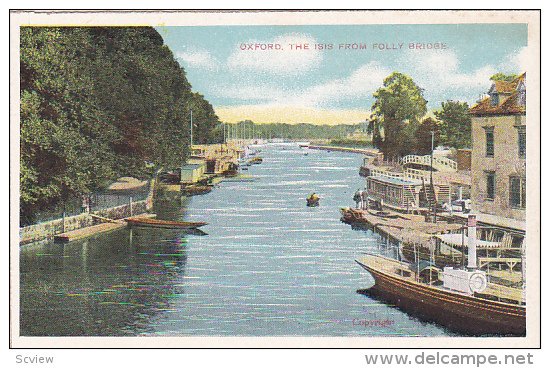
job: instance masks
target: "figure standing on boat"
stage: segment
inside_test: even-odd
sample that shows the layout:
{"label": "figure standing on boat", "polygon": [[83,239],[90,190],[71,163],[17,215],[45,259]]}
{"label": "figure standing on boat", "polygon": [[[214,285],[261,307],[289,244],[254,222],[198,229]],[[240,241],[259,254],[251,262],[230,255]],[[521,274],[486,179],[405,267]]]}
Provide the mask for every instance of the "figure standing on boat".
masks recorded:
{"label": "figure standing on boat", "polygon": [[356,209],[359,209],[362,201],[361,194],[361,190],[359,189],[358,188],[353,197],[353,199],[356,204]]}
{"label": "figure standing on boat", "polygon": [[360,192],[361,209],[363,210],[367,210],[368,208],[368,193],[366,189],[366,187],[364,190]]}
{"label": "figure standing on boat", "polygon": [[315,207],[319,206],[319,202],[320,198],[315,192],[313,193],[307,197],[306,201],[308,207]]}

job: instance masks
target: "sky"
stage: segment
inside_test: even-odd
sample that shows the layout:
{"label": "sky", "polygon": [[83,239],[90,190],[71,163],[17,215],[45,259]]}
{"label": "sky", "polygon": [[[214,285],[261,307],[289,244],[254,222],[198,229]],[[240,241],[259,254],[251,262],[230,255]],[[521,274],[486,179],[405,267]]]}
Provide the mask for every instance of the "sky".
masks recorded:
{"label": "sky", "polygon": [[[232,123],[247,119],[260,123],[286,122],[291,123],[305,122],[319,124],[358,123],[368,118],[374,100],[372,95],[383,83],[384,78],[395,71],[407,74],[422,88],[430,109],[437,109],[442,102],[450,99],[473,103],[490,88],[489,77],[497,72],[520,73],[524,71],[527,53],[527,24],[458,24],[454,25],[330,25],[308,26],[216,26],[156,27],[186,73],[194,91],[201,93],[210,101],[222,121]],[[321,49],[315,45],[332,45]]]}

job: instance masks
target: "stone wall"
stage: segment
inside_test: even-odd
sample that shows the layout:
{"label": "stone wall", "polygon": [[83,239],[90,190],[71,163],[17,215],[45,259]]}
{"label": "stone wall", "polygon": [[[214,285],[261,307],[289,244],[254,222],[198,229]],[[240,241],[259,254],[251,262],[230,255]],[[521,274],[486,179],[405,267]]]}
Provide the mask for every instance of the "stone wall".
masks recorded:
{"label": "stone wall", "polygon": [[73,230],[93,225],[94,222],[92,217],[88,213],[74,216],[66,217],[64,221],[62,218],[20,228],[19,234],[20,238],[20,244],[24,244],[36,241],[52,238],[54,235]]}
{"label": "stone wall", "polygon": [[[520,116],[504,115],[505,116],[472,117],[472,149],[471,168],[472,184],[471,191],[472,209],[479,212],[521,220],[525,220],[525,209],[511,208],[509,200],[509,182],[511,176],[525,177],[525,158],[519,157],[518,134],[517,126],[525,126],[525,115]],[[491,127],[494,131],[494,156],[486,156],[486,136],[484,131]],[[495,172],[495,199],[487,198],[487,172]]]}
{"label": "stone wall", "polygon": [[[99,220],[95,219],[87,213],[83,213],[75,216],[71,216],[67,217],[63,220],[62,218],[20,228],[19,233],[20,244],[25,244],[37,241],[53,238],[55,235],[89,226],[96,224]],[[150,189],[148,197],[144,200],[132,203],[132,208],[127,204],[102,210],[94,211],[91,213],[104,217],[114,219],[120,219],[134,215],[145,213],[151,209],[153,205],[153,198],[155,186],[155,182],[153,179],[150,184]]]}
{"label": "stone wall", "polygon": [[458,149],[457,152],[457,170],[460,171],[470,171],[471,169],[472,150],[470,149]]}

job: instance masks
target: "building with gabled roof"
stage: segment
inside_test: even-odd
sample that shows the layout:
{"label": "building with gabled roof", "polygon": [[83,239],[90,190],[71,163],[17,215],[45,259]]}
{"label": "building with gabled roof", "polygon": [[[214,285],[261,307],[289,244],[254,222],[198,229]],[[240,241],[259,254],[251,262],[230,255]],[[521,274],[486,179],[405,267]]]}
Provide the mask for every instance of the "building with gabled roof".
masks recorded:
{"label": "building with gabled roof", "polygon": [[471,190],[472,210],[476,212],[525,221],[526,195],[526,74],[524,73],[512,81],[494,81],[489,90],[488,95],[470,109],[472,128],[472,157],[471,168],[472,186]]}

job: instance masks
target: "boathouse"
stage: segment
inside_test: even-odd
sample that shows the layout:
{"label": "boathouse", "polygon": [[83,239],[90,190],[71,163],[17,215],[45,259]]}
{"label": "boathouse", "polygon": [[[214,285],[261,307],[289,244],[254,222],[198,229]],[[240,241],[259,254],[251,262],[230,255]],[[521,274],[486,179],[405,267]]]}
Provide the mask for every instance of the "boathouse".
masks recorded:
{"label": "boathouse", "polygon": [[192,184],[196,183],[201,180],[206,172],[206,161],[202,160],[193,159],[188,161],[189,162],[181,166],[181,184]]}
{"label": "boathouse", "polygon": [[422,182],[420,181],[409,179],[405,179],[401,177],[393,177],[381,175],[379,176],[367,176],[367,188],[369,199],[380,203],[386,206],[390,206],[396,209],[403,210],[401,209],[410,210],[418,207],[420,202],[419,195],[422,188]]}

